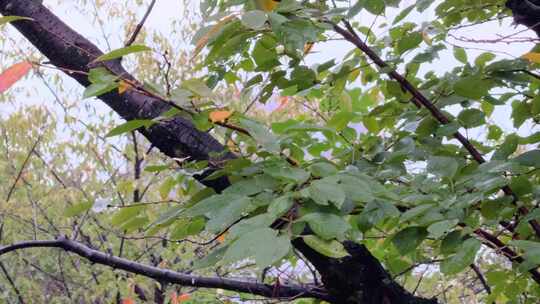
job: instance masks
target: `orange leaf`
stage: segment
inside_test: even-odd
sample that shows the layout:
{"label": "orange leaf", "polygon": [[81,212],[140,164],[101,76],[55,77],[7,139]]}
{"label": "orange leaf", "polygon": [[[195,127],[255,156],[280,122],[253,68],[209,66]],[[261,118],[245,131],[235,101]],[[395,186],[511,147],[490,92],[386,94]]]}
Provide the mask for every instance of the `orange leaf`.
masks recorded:
{"label": "orange leaf", "polygon": [[209,114],[209,116],[210,120],[214,123],[219,122],[223,123],[224,122],[232,115],[232,112],[230,111],[214,111]]}
{"label": "orange leaf", "polygon": [[31,63],[27,61],[24,61],[13,65],[1,74],[0,75],[0,93],[4,92],[28,73],[32,67]]}
{"label": "orange leaf", "polygon": [[125,298],[124,300],[123,298],[121,303],[124,304],[136,304],[134,300],[129,298]]}
{"label": "orange leaf", "polygon": [[192,59],[196,57],[208,43],[212,37],[216,35],[223,27],[227,23],[235,18],[236,18],[236,14],[232,14],[232,15],[227,16],[222,19],[209,29],[208,32],[199,39],[196,44],[196,47],[193,54]]}
{"label": "orange leaf", "polygon": [[290,100],[291,99],[287,96],[283,96],[279,97],[280,106],[274,111],[280,111],[284,109],[288,104]]}
{"label": "orange leaf", "polygon": [[310,53],[314,45],[314,43],[313,42],[309,42],[305,44],[304,49],[304,55],[306,55]]}
{"label": "orange leaf", "polygon": [[132,86],[130,84],[123,80],[121,80],[118,87],[118,93],[121,95],[127,91],[128,90],[132,88]]}
{"label": "orange leaf", "polygon": [[170,296],[171,298],[171,304],[176,304],[180,303],[178,301],[178,297],[177,293],[173,291]]}
{"label": "orange leaf", "polygon": [[523,55],[522,58],[529,60],[531,62],[536,63],[540,63],[540,53],[532,52],[530,52]]}
{"label": "orange leaf", "polygon": [[227,233],[222,233],[224,234],[219,235],[217,239],[217,240],[219,243],[223,243],[224,242],[227,235]]}
{"label": "orange leaf", "polygon": [[178,298],[179,303],[185,302],[189,300],[190,300],[191,296],[190,294],[181,294]]}

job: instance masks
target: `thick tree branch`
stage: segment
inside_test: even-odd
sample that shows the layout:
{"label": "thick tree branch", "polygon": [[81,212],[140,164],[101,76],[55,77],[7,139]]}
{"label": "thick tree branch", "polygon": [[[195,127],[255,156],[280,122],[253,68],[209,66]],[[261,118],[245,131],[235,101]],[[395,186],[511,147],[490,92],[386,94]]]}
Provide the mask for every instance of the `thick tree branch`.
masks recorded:
{"label": "thick tree branch", "polygon": [[252,294],[272,298],[290,299],[295,298],[314,298],[324,300],[329,300],[328,295],[322,291],[308,287],[292,285],[280,285],[279,289],[271,285],[253,282],[242,281],[220,278],[211,278],[185,274],[165,269],[150,266],[118,257],[106,254],[86,246],[81,243],[62,237],[56,240],[38,241],[31,241],[23,242],[3,247],[0,247],[0,256],[15,251],[30,248],[58,248],[78,255],[86,259],[90,262],[103,265],[137,274],[163,282],[185,286],[204,288],[218,288],[232,291]]}
{"label": "thick tree branch", "polygon": [[[93,44],[64,23],[44,6],[36,1],[30,0],[0,0],[0,14],[5,15],[13,15],[27,17],[33,19],[12,23],[40,52],[48,58],[52,64],[61,69],[85,87],[90,84],[86,74],[95,64],[91,63],[103,53]],[[208,133],[197,130],[191,121],[181,117],[176,118],[161,122],[148,129],[140,130],[150,142],[168,156],[181,158],[187,156],[192,160],[208,160],[210,170],[198,177],[201,182],[217,191],[221,191],[229,185],[227,178],[223,177],[210,181],[204,180],[222,161],[235,157]],[[109,106],[125,120],[142,119],[154,119],[170,109],[170,104],[164,100],[135,90],[129,90],[121,95],[114,91],[98,97]],[[111,72],[123,78],[138,83],[124,68],[119,61],[110,61],[104,64]]]}
{"label": "thick tree branch", "polygon": [[369,251],[365,246],[348,241],[343,244],[351,256],[340,259],[335,259],[321,258],[320,254],[307,245],[302,239],[297,239],[292,242],[295,246],[316,268],[320,272],[322,280],[329,293],[332,297],[332,303],[349,304],[357,303],[370,304],[390,303],[395,304],[437,304],[437,299],[427,299],[414,296],[398,284],[394,280],[383,267],[380,263]]}
{"label": "thick tree branch", "polygon": [[536,32],[540,38],[540,0],[508,0],[505,6],[511,10],[514,18],[515,23],[523,25]]}

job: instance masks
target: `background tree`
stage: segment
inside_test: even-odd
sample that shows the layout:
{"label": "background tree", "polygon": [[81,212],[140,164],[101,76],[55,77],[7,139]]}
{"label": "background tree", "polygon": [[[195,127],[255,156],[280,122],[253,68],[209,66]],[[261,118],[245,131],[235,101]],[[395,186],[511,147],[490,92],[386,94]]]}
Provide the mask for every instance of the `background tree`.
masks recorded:
{"label": "background tree", "polygon": [[[184,13],[169,24],[169,35],[153,31],[147,23],[159,1],[58,3],[54,13],[37,0],[0,1],[1,24],[10,22],[24,38],[24,44],[11,28],[2,38],[3,73],[0,77],[0,91],[4,92],[31,69],[33,74],[26,88],[16,87],[2,95],[2,187],[1,264],[3,298],[13,302],[188,302],[259,301],[355,303],[538,302],[540,278],[538,271],[540,244],[538,168],[540,164],[537,127],[540,111],[537,70],[540,53],[497,49],[480,52],[476,49],[498,43],[533,46],[537,39],[521,28],[490,40],[462,33],[485,25],[507,29],[512,9],[516,21],[536,31],[537,2],[494,1],[293,1],[255,3],[251,1],[211,1],[167,5]],[[69,15],[93,16],[99,38],[88,39],[54,15],[73,5],[78,9]],[[98,103],[81,102],[79,96],[99,99],[125,120],[124,124]],[[24,98],[49,94],[54,105]],[[85,88],[82,94],[69,82],[69,76]],[[350,52],[341,55],[333,53],[343,48]],[[121,36],[111,30],[122,27]]]}

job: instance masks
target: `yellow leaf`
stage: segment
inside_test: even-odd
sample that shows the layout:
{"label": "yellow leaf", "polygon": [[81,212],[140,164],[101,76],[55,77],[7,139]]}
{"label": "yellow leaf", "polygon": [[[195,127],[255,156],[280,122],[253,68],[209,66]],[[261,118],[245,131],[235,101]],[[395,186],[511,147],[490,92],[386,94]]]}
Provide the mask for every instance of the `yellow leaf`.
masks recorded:
{"label": "yellow leaf", "polygon": [[274,10],[277,6],[281,0],[256,0],[257,3],[259,8],[265,11],[269,12]]}
{"label": "yellow leaf", "polygon": [[522,58],[529,60],[531,62],[536,63],[540,63],[540,53],[532,52],[530,52],[523,55]]}
{"label": "yellow leaf", "polygon": [[28,73],[32,67],[32,62],[24,61],[13,65],[3,72],[0,76],[0,93],[4,92]]}
{"label": "yellow leaf", "polygon": [[118,93],[121,95],[127,91],[128,90],[132,88],[132,86],[128,83],[123,80],[121,81],[120,82],[118,88]]}
{"label": "yellow leaf", "polygon": [[236,18],[236,14],[232,14],[232,15],[227,16],[222,19],[212,27],[211,26],[210,30],[197,41],[196,46],[192,59],[196,57],[208,43],[211,38],[220,31],[221,28],[227,23],[233,19]]}
{"label": "yellow leaf", "polygon": [[214,123],[219,122],[223,123],[224,122],[232,115],[232,112],[230,111],[214,111],[209,114],[210,121]]}

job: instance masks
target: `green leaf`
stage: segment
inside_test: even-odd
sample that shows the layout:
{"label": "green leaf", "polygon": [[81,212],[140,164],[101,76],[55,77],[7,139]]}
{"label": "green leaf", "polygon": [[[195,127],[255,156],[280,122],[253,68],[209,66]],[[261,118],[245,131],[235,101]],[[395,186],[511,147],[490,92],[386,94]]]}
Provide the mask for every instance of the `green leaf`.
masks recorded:
{"label": "green leaf", "polygon": [[148,224],[149,220],[147,216],[143,215],[143,216],[140,215],[133,218],[132,218],[125,222],[120,225],[120,229],[126,231],[126,233],[130,233],[139,229],[143,228]]}
{"label": "green leaf", "polygon": [[459,222],[460,221],[456,219],[454,220],[445,220],[434,223],[430,225],[427,229],[427,230],[430,234],[432,237],[437,239],[441,237],[447,232],[456,226]]}
{"label": "green leaf", "polygon": [[540,168],[540,150],[533,150],[524,153],[513,159],[513,160],[521,165],[530,167],[539,168]]}
{"label": "green leaf", "polygon": [[487,52],[485,52],[478,56],[475,60],[475,65],[483,67],[486,63],[495,59],[496,57],[493,53]]}
{"label": "green leaf", "polygon": [[280,151],[280,146],[277,137],[269,131],[267,127],[260,123],[252,120],[246,119],[241,119],[240,122],[242,126],[246,128],[254,140],[262,146],[266,151],[276,153]]}
{"label": "green leaf", "polygon": [[464,110],[459,114],[458,119],[464,128],[472,128],[481,126],[485,124],[486,122],[485,118],[485,114],[480,110],[476,109],[472,108],[474,109],[468,109]]}
{"label": "green leaf", "polygon": [[206,85],[206,83],[201,80],[197,79],[190,79],[183,82],[182,83],[182,87],[201,97],[211,97],[213,94],[212,90]]}
{"label": "green leaf", "polygon": [[157,122],[150,120],[131,120],[114,128],[108,133],[107,133],[106,137],[112,137],[127,133],[133,131],[134,131],[140,128],[147,128],[151,126]]}
{"label": "green leaf", "polygon": [[337,130],[335,131],[343,131],[355,116],[355,114],[349,111],[341,111],[334,115],[330,121],[328,122],[328,126],[333,128]]}
{"label": "green leaf", "polygon": [[193,268],[194,269],[196,270],[215,266],[220,260],[222,260],[225,253],[228,248],[227,246],[221,246],[223,247],[219,247],[210,253],[210,254],[203,258],[198,260],[197,259],[194,261]]}
{"label": "green leaf", "polygon": [[279,261],[287,255],[292,247],[289,239],[286,235],[278,236],[278,232],[269,228],[261,228],[243,235],[230,245],[223,258],[223,263],[230,263],[246,259],[247,258],[254,258],[259,268],[262,269]]}
{"label": "green leaf", "polygon": [[340,178],[340,186],[345,193],[347,198],[355,202],[369,202],[375,199],[375,197],[372,190],[373,190],[372,184],[367,181],[357,177],[349,175],[341,175]]}
{"label": "green leaf", "polygon": [[131,207],[127,206],[123,208],[113,216],[111,220],[111,224],[114,226],[119,226],[138,216],[144,209],[144,207],[142,206],[135,206]]}
{"label": "green leaf", "polygon": [[266,14],[264,11],[258,10],[247,11],[242,17],[241,20],[243,25],[249,28],[256,30],[262,29],[268,19]]}
{"label": "green leaf", "polygon": [[392,237],[392,242],[401,255],[405,255],[415,250],[423,241],[428,235],[428,233],[425,228],[421,227],[408,227],[398,233]]}
{"label": "green leaf", "polygon": [[283,215],[291,209],[294,203],[294,202],[293,198],[289,195],[285,195],[280,197],[276,199],[269,205],[268,210],[269,213],[277,217],[281,217]]}
{"label": "green leaf", "polygon": [[409,221],[417,217],[422,215],[432,208],[434,208],[434,204],[423,204],[425,205],[420,205],[413,208],[409,210],[402,214],[401,218],[401,222],[404,222]]}
{"label": "green leaf", "polygon": [[28,17],[14,16],[3,16],[5,17],[0,17],[0,26],[4,25],[4,24],[16,21],[22,20],[26,20],[33,21],[34,19]]}
{"label": "green leaf", "polygon": [[286,167],[275,166],[273,167],[265,168],[264,171],[267,174],[275,178],[286,181],[293,182],[298,184],[302,184],[308,180],[310,176],[308,172],[300,168],[292,167],[288,166]]}
{"label": "green leaf", "polygon": [[345,201],[346,195],[344,191],[336,182],[335,178],[328,177],[330,178],[326,178],[312,182],[309,188],[309,194],[312,199],[317,203],[321,205],[327,205],[330,203],[334,204],[340,210]]}
{"label": "green leaf", "polygon": [[76,204],[69,207],[64,211],[64,216],[69,217],[74,217],[80,215],[93,207],[93,202],[86,202],[84,203]]}
{"label": "green leaf", "polygon": [[515,246],[524,251],[524,258],[528,261],[532,263],[537,265],[540,264],[540,243],[538,242],[522,240],[514,240],[509,243],[514,246]]}
{"label": "green leaf", "polygon": [[473,238],[470,238],[463,243],[458,250],[456,254],[447,259],[441,263],[441,272],[447,275],[453,275],[458,273],[464,270],[465,268],[474,263],[475,258],[477,253],[481,246],[481,243],[477,240]]}
{"label": "green leaf", "polygon": [[316,236],[311,235],[307,236],[303,236],[303,239],[308,246],[320,253],[326,256],[337,259],[342,258],[349,256],[349,254],[341,243],[335,240],[330,241],[326,241],[319,238]]}
{"label": "green leaf", "polygon": [[427,170],[430,173],[442,178],[453,178],[457,172],[459,165],[457,161],[453,158],[449,157],[442,157],[436,156],[428,159]]}
{"label": "green leaf", "polygon": [[[394,25],[396,24],[408,16],[410,13],[415,7],[415,5],[414,4],[402,10],[401,11],[395,18],[392,23]],[[357,2],[361,3],[361,1],[359,1]]]}
{"label": "green leaf", "polygon": [[260,214],[250,218],[243,220],[237,224],[232,227],[230,231],[230,235],[233,240],[243,235],[261,228],[268,228],[274,223],[277,218],[277,216],[270,214],[266,213],[264,214]]}
{"label": "green leaf", "polygon": [[483,79],[478,76],[471,76],[462,78],[454,84],[454,89],[457,94],[461,96],[475,100],[479,100],[486,95],[491,87],[491,82]]}
{"label": "green leaf", "polygon": [[116,59],[124,56],[129,54],[146,51],[151,51],[152,49],[146,46],[142,45],[132,45],[130,46],[114,50],[106,54],[100,56],[93,61],[106,61]]}
{"label": "green leaf", "polygon": [[302,217],[297,221],[303,221],[307,222],[312,231],[320,237],[325,240],[330,240],[336,238],[343,238],[345,234],[351,227],[345,220],[338,216],[334,214],[328,213],[311,213]]}
{"label": "green leaf", "polygon": [[114,82],[109,83],[105,83],[99,82],[101,83],[96,83],[92,84],[86,88],[83,94],[83,98],[86,99],[92,97],[98,97],[104,94],[114,90],[118,87],[118,83]]}
{"label": "green leaf", "polygon": [[[402,54],[410,50],[415,48],[420,45],[420,44],[423,40],[423,37],[421,32],[413,32],[408,34],[404,37],[399,40],[397,44],[397,49],[399,54]],[[378,0],[377,0],[379,2],[383,2]]]}
{"label": "green leaf", "polygon": [[400,211],[393,205],[387,202],[383,201],[376,200],[367,204],[358,218],[358,226],[361,231],[364,232],[370,229],[374,226],[378,224],[382,221],[387,218],[398,218],[400,215]]}
{"label": "green leaf", "polygon": [[203,215],[210,219],[209,220],[206,226],[208,231],[213,233],[217,233],[221,232],[243,216],[243,214],[250,211],[253,207],[251,203],[251,199],[245,196],[233,194],[223,194],[219,195],[215,195],[201,201],[186,211],[186,216],[194,217]]}
{"label": "green leaf", "polygon": [[445,236],[441,243],[440,249],[442,254],[448,255],[449,254],[455,253],[460,246],[463,242],[462,232],[458,230],[454,230],[456,231],[451,232]]}
{"label": "green leaf", "polygon": [[380,0],[361,0],[357,2],[362,2],[365,9],[369,12],[374,15],[380,15],[384,13],[385,6],[385,2]]}
{"label": "green leaf", "polygon": [[519,136],[515,134],[509,134],[505,139],[504,143],[497,149],[492,157],[492,160],[507,160],[517,149],[519,145]]}
{"label": "green leaf", "polygon": [[316,177],[325,177],[333,175],[337,173],[338,171],[336,167],[332,164],[325,162],[319,162],[310,166],[309,169],[310,170],[312,175]]}
{"label": "green leaf", "polygon": [[468,63],[468,59],[466,51],[463,48],[459,47],[454,47],[453,52],[454,50],[454,57],[459,61],[464,64],[466,64]]}
{"label": "green leaf", "polygon": [[186,237],[198,234],[205,229],[206,221],[201,217],[197,217],[193,219],[184,218],[186,219],[180,219],[175,225],[172,229],[172,232],[170,236],[171,240],[181,240],[186,238]]}

